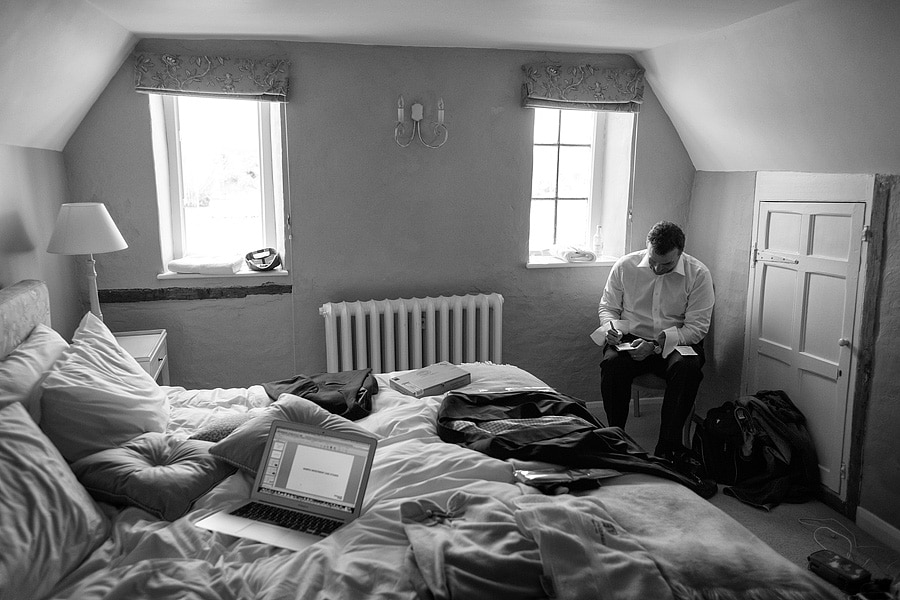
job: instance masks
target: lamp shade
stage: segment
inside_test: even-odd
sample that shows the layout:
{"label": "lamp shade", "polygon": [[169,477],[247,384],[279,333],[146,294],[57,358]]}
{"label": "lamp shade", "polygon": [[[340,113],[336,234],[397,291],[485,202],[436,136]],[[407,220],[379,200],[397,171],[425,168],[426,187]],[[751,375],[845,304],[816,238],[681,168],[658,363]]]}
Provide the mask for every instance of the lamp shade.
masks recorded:
{"label": "lamp shade", "polygon": [[47,249],[49,253],[69,255],[83,255],[111,252],[126,249],[128,245],[115,225],[104,204],[100,203],[65,203],[61,205],[56,224]]}

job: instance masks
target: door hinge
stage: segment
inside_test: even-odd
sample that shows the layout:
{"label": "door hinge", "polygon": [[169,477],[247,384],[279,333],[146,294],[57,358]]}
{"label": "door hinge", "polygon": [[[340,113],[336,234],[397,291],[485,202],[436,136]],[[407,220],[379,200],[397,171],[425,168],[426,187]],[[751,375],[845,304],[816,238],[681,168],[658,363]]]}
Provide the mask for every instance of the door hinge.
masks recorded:
{"label": "door hinge", "polygon": [[798,259],[789,258],[769,251],[759,250],[754,246],[753,253],[753,266],[758,262],[762,262],[782,264],[800,264]]}
{"label": "door hinge", "polygon": [[846,463],[842,462],[840,466],[840,479],[843,480],[847,478],[847,474]]}
{"label": "door hinge", "polygon": [[874,232],[871,229],[869,225],[865,225],[863,229],[862,236],[862,242],[865,243],[871,242],[874,236]]}

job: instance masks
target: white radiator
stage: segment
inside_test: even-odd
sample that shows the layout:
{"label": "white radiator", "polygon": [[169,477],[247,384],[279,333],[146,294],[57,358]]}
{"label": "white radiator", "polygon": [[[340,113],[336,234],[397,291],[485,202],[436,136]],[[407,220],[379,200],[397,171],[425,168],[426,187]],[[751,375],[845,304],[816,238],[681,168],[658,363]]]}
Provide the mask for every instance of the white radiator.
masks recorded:
{"label": "white radiator", "polygon": [[402,299],[325,303],[318,310],[325,319],[327,370],[333,372],[370,368],[376,373],[419,368],[441,361],[457,363],[482,361],[502,362],[502,295],[494,293]]}

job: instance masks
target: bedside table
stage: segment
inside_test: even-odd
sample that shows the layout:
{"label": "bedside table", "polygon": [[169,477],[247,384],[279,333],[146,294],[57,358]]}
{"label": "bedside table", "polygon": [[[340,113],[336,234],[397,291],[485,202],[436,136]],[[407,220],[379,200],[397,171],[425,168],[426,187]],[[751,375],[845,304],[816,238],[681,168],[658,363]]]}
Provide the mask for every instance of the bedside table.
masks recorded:
{"label": "bedside table", "polygon": [[124,332],[119,332],[113,334],[119,344],[141,365],[143,369],[161,385],[169,385],[169,371],[167,351],[167,335],[165,329]]}

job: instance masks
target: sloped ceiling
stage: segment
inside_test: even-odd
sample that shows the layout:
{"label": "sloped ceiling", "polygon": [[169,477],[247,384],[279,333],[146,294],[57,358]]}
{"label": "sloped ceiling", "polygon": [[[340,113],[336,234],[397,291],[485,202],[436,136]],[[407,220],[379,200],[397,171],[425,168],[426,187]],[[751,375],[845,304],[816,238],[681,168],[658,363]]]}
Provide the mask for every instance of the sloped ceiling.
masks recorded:
{"label": "sloped ceiling", "polygon": [[698,170],[718,171],[792,170],[796,171],[900,174],[900,2],[893,0],[804,0],[691,39],[636,54]]}
{"label": "sloped ceiling", "polygon": [[342,43],[631,53],[647,68],[649,81],[675,124],[698,170],[772,170],[900,172],[897,109],[900,79],[894,76],[900,66],[900,2],[893,0],[611,0],[272,0],[259,2],[240,0],[12,0],[0,4],[0,143],[60,151],[140,37],[275,39]]}
{"label": "sloped ceiling", "polygon": [[137,41],[137,37],[124,27],[110,19],[93,6],[80,0],[4,0],[0,5],[0,143],[33,148],[61,150]]}
{"label": "sloped ceiling", "polygon": [[631,52],[656,47],[714,30],[787,4],[794,0],[591,0],[269,0],[260,3],[243,0],[154,0],[89,0],[108,17],[142,37],[211,37],[289,40],[365,44],[414,46]]}

